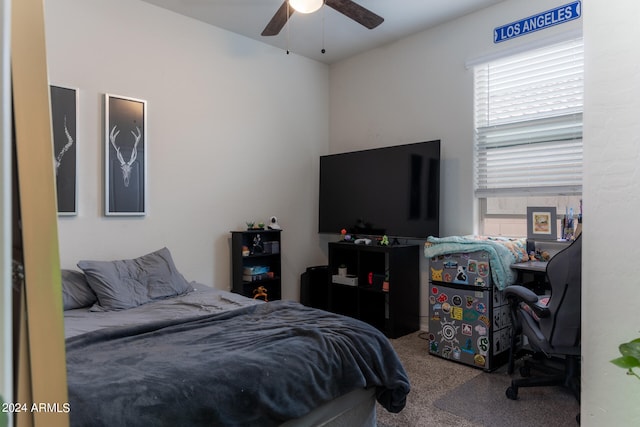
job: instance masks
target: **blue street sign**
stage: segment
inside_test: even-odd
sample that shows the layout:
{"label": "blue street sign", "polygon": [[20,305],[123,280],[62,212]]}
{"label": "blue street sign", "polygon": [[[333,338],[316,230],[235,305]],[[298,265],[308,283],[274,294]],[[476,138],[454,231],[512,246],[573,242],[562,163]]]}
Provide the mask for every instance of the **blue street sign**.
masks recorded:
{"label": "blue street sign", "polygon": [[540,30],[564,23],[573,20],[578,19],[581,15],[581,1],[575,1],[573,2],[523,19],[495,28],[494,31],[494,43],[497,43]]}

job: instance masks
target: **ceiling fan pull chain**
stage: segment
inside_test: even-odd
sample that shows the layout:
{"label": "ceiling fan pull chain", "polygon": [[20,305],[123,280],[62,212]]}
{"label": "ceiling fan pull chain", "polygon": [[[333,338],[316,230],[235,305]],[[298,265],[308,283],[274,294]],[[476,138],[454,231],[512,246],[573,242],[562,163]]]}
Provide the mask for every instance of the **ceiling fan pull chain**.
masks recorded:
{"label": "ceiling fan pull chain", "polygon": [[[322,46],[321,53],[324,54],[325,54],[326,50],[325,49],[325,7],[323,7],[321,12],[322,14],[322,20],[321,18],[322,24]],[[323,6],[325,5],[325,2],[323,0]]]}
{"label": "ceiling fan pull chain", "polygon": [[287,7],[287,14],[286,33],[286,54],[289,55],[290,53],[289,47],[290,45],[289,29],[290,25],[289,19],[291,15],[290,14],[290,6],[289,1],[286,1]]}

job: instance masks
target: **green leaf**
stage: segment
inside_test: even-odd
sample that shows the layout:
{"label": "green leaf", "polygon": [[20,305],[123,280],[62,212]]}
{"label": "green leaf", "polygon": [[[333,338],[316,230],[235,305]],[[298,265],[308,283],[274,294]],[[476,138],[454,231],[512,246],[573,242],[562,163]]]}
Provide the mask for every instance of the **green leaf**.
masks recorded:
{"label": "green leaf", "polygon": [[640,367],[640,360],[639,360],[634,357],[628,356],[624,356],[611,360],[611,364],[612,363],[617,366],[625,369],[629,369],[637,367]]}
{"label": "green leaf", "polygon": [[[4,411],[0,411],[0,427],[4,427],[8,426],[8,413]],[[0,396],[0,405],[4,405],[4,401],[1,395]]]}
{"label": "green leaf", "polygon": [[640,360],[640,339],[636,339],[627,343],[624,343],[619,346],[620,353],[624,356],[628,356],[633,357]]}

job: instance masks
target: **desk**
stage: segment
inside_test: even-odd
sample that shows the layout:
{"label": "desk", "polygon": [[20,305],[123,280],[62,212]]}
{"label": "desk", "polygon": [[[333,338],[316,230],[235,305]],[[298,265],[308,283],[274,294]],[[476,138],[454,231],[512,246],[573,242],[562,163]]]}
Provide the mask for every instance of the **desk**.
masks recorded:
{"label": "desk", "polygon": [[[529,288],[539,295],[544,294],[549,288],[546,278],[546,272],[547,262],[543,261],[528,261],[524,262],[511,264],[511,268],[517,272],[517,284],[520,284]],[[531,276],[531,280],[527,281],[525,276]]]}
{"label": "desk", "polygon": [[515,263],[511,265],[511,268],[517,270],[518,274],[528,271],[536,273],[546,273],[547,261],[527,261],[525,262]]}

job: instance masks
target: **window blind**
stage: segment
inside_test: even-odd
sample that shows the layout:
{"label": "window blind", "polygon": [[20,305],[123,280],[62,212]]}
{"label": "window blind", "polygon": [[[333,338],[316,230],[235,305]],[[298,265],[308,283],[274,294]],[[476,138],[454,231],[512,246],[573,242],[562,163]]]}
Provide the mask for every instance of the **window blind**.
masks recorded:
{"label": "window blind", "polygon": [[474,66],[475,141],[476,197],[549,195],[573,195],[582,193],[582,123],[583,101],[583,43],[581,39],[561,43]]}

